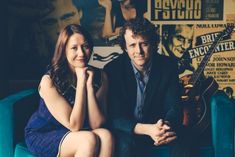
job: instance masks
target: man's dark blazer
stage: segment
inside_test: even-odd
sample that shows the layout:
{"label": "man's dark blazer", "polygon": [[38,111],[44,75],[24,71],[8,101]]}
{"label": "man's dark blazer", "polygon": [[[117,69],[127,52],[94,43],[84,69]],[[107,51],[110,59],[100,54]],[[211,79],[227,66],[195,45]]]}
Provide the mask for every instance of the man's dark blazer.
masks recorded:
{"label": "man's dark blazer", "polygon": [[182,113],[179,101],[180,100],[179,85],[177,70],[177,63],[172,60],[168,57],[161,55],[157,53],[153,53],[152,58],[152,66],[150,74],[148,83],[146,89],[146,94],[144,103],[143,114],[143,121],[137,121],[134,116],[134,112],[136,104],[137,85],[132,65],[130,60],[126,52],[125,52],[116,59],[107,64],[104,69],[107,74],[109,83],[108,100],[108,119],[111,125],[111,129],[124,131],[132,133],[135,126],[137,122],[144,123],[155,123],[161,118],[165,120],[169,121],[172,127],[177,130],[176,126],[181,126],[182,117]]}

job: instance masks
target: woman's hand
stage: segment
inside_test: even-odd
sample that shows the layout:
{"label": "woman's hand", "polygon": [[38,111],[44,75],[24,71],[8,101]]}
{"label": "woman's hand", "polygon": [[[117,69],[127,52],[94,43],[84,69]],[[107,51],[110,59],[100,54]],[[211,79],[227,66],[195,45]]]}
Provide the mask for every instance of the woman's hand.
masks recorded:
{"label": "woman's hand", "polygon": [[88,89],[92,89],[93,87],[93,86],[94,72],[91,70],[89,69],[86,71],[87,75],[87,80],[86,84]]}
{"label": "woman's hand", "polygon": [[85,85],[86,84],[88,75],[87,74],[87,69],[89,68],[86,67],[84,68],[75,68],[75,72],[77,77],[77,80],[78,84]]}
{"label": "woman's hand", "polygon": [[111,0],[98,0],[99,5],[100,5],[106,9],[107,9],[111,10],[112,8],[112,4]]}

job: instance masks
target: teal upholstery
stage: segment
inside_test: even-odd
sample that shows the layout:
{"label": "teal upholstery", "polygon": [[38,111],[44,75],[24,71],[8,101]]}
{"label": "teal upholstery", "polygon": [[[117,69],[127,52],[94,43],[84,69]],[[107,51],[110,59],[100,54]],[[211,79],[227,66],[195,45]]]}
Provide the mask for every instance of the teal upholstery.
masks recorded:
{"label": "teal upholstery", "polygon": [[228,99],[224,92],[217,92],[216,97],[213,97],[211,101],[212,124],[212,132],[213,144],[215,152],[215,157],[233,157],[234,155],[234,117],[235,119],[234,114],[235,110],[234,109],[234,105],[232,101]]}
{"label": "teal upholstery", "polygon": [[26,143],[18,143],[15,148],[15,153],[14,157],[36,157],[32,155],[27,148],[25,144]]}
{"label": "teal upholstery", "polygon": [[[16,126],[14,124],[18,122],[14,122],[14,107],[16,103],[24,98],[33,94],[33,93],[37,93],[35,89],[31,89],[29,90],[22,91],[18,93],[7,97],[0,101],[0,157],[13,157],[14,155],[14,151],[16,140],[15,142],[14,135],[14,130]],[[24,106],[22,104],[21,109],[24,110],[25,110]],[[20,130],[20,132],[23,132],[23,130]],[[23,157],[25,155],[21,156]]]}
{"label": "teal upholstery", "polygon": [[[24,143],[23,136],[23,129],[29,117],[32,113],[37,108],[38,102],[38,95],[36,89],[29,89],[15,94],[7,97],[0,101],[0,157],[34,157],[28,150]],[[234,157],[234,105],[222,91],[218,91],[211,99],[211,103],[212,131],[212,138],[213,142],[211,146],[204,146],[200,148],[200,157]],[[169,157],[169,151],[168,147],[160,147],[152,152],[151,157]]]}

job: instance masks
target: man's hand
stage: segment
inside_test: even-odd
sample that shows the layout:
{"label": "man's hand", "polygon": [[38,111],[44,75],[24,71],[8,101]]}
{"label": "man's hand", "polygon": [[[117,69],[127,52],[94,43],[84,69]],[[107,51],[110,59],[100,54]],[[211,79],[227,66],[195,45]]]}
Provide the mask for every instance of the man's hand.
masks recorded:
{"label": "man's hand", "polygon": [[146,135],[150,136],[153,140],[154,141],[154,145],[158,146],[163,144],[167,144],[176,139],[177,137],[175,132],[171,130],[171,128],[168,121],[164,121],[161,119],[156,122],[158,123],[152,124],[143,124],[139,123],[135,126],[134,131],[134,133],[139,134]]}
{"label": "man's hand", "polygon": [[171,130],[171,129],[168,122],[166,121],[164,122],[161,118],[156,124],[152,124],[152,126],[150,130],[149,135],[154,141],[154,145],[158,146],[163,144],[167,144],[176,139],[177,137],[175,132]]}

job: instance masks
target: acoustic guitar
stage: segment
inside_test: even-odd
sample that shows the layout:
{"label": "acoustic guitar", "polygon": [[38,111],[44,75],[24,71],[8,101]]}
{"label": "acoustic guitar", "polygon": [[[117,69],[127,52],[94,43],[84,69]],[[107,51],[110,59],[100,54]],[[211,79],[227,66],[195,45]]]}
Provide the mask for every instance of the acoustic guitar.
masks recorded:
{"label": "acoustic guitar", "polygon": [[232,26],[227,26],[225,30],[220,33],[215,39],[208,51],[198,66],[198,68],[192,73],[194,74],[184,76],[180,78],[181,82],[183,83],[184,89],[184,93],[182,97],[181,97],[183,105],[183,114],[184,112],[183,121],[183,125],[189,127],[198,134],[200,134],[204,132],[208,127],[210,123],[210,107],[209,102],[212,95],[217,91],[219,86],[218,85],[214,78],[212,77],[205,78],[203,74],[203,72],[209,60],[216,48],[218,44],[225,36],[229,36],[232,32],[234,28],[234,25],[230,25]]}

